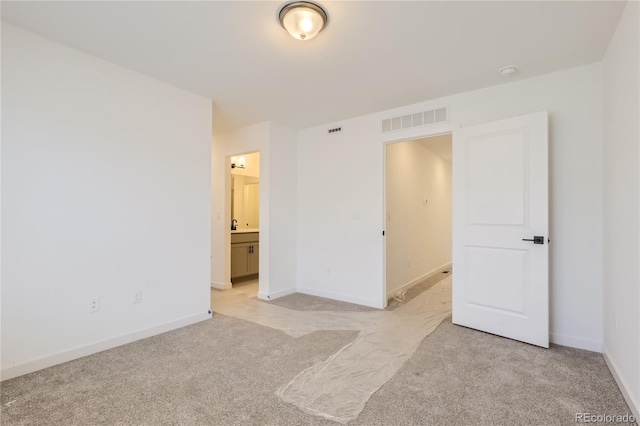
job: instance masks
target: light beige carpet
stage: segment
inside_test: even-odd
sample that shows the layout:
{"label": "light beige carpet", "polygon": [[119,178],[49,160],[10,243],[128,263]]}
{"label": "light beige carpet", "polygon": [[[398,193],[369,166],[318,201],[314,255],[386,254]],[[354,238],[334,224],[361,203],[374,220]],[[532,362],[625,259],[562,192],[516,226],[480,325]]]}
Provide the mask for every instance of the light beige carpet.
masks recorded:
{"label": "light beige carpet", "polygon": [[[301,371],[326,359],[355,338],[356,331],[319,331],[295,339],[284,333],[243,320],[217,315],[207,321],[4,382],[0,386],[0,418],[2,425],[333,425],[331,421],[309,415],[278,398],[274,392]],[[447,319],[422,342],[413,355],[396,374],[373,395],[352,425],[571,425],[577,412],[627,414],[629,410],[600,354],[556,346],[547,350],[453,325]],[[294,295],[275,301],[281,305],[291,304],[299,310],[318,305],[341,310],[341,303],[302,295]]]}

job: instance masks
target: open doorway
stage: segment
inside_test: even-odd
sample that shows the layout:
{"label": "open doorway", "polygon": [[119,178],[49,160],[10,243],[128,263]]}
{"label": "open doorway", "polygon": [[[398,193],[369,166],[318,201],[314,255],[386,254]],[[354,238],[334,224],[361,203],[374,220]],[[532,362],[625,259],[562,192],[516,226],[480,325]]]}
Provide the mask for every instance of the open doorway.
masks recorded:
{"label": "open doorway", "polygon": [[427,289],[452,271],[452,134],[446,134],[386,144],[385,160],[385,184],[386,236],[385,240],[386,266],[386,295],[389,306],[406,301]]}
{"label": "open doorway", "polygon": [[255,287],[256,294],[259,288],[260,216],[260,152],[255,152],[247,154],[232,156],[230,172],[231,176],[231,201],[230,206],[231,212],[230,235],[230,275],[232,287],[242,286],[246,290]]}

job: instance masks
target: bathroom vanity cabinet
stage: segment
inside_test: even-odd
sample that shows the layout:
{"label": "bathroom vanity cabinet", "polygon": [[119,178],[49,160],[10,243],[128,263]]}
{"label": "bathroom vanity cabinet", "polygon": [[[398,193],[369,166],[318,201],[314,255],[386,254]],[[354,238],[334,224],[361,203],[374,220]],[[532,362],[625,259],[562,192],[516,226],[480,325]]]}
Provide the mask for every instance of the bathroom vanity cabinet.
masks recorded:
{"label": "bathroom vanity cabinet", "polygon": [[259,271],[259,232],[240,232],[231,234],[231,280],[252,275],[257,275]]}

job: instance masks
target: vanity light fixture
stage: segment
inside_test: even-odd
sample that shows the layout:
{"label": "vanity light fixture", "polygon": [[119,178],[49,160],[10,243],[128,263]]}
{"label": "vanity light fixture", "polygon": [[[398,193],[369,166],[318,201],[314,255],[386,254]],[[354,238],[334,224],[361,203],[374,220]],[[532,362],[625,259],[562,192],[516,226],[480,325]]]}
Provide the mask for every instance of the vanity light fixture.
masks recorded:
{"label": "vanity light fixture", "polygon": [[231,169],[235,168],[244,169],[246,168],[246,161],[245,157],[232,157],[231,160]]}
{"label": "vanity light fixture", "polygon": [[328,18],[326,11],[320,6],[314,3],[303,1],[296,1],[283,6],[279,13],[279,19],[281,24],[289,33],[293,37],[300,40],[309,40],[316,36],[324,27],[327,24]]}

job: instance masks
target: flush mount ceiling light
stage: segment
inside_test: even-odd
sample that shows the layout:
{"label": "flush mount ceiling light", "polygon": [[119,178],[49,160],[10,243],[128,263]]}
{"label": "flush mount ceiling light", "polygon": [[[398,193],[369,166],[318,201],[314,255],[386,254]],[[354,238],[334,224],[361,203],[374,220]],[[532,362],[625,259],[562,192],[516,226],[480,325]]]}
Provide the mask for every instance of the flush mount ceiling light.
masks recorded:
{"label": "flush mount ceiling light", "polygon": [[310,2],[302,1],[297,1],[285,5],[279,12],[279,19],[281,24],[289,33],[293,37],[300,40],[309,40],[316,36],[323,28],[326,24],[328,19],[327,15],[324,9],[318,5]]}

